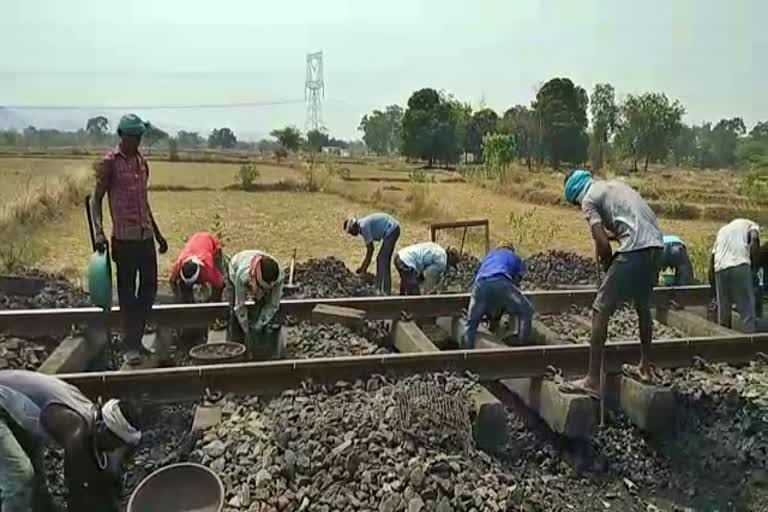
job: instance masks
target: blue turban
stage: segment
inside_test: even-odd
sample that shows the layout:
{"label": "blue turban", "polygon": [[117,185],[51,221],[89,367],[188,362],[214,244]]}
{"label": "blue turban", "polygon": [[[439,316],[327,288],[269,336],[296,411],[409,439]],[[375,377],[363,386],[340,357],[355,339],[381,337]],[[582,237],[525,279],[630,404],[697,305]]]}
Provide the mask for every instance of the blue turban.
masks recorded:
{"label": "blue turban", "polygon": [[142,136],[147,128],[147,124],[138,116],[134,114],[125,114],[120,120],[118,126],[118,133],[123,135],[134,136]]}
{"label": "blue turban", "polygon": [[591,173],[585,170],[574,170],[567,179],[564,186],[565,198],[567,202],[574,204],[579,204],[584,194],[592,182],[593,180]]}

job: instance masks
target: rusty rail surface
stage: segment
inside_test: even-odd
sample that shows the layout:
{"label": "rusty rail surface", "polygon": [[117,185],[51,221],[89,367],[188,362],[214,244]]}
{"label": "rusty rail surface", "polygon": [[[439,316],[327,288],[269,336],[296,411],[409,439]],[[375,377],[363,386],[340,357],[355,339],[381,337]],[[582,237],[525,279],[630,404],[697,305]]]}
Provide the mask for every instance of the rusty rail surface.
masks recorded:
{"label": "rusty rail surface", "polygon": [[[281,302],[281,313],[303,319],[310,318],[312,310],[316,305],[325,304],[364,310],[367,318],[373,320],[398,319],[403,311],[416,318],[447,316],[457,316],[468,305],[469,293],[457,294],[413,296],[361,297],[321,299],[286,299]],[[9,330],[48,333],[66,331],[77,325],[107,322],[110,326],[119,327],[120,307],[114,307],[107,313],[96,307],[76,308],[13,310],[0,310],[0,332]],[[159,325],[178,327],[204,326],[219,318],[226,318],[229,306],[225,303],[207,303],[203,304],[155,304],[149,321]],[[592,305],[596,289],[528,291],[524,293],[539,314],[564,312],[572,305],[582,307]],[[708,304],[710,300],[710,288],[706,286],[688,286],[684,287],[655,288],[654,299],[657,307],[667,307],[671,300],[682,306],[699,306]]]}
{"label": "rusty rail surface", "polygon": [[[511,378],[537,377],[545,375],[549,366],[560,368],[567,376],[583,373],[587,365],[589,345],[536,346],[468,351],[456,351],[292,360],[115,372],[64,374],[59,377],[78,387],[89,396],[131,396],[150,401],[164,402],[201,397],[207,390],[248,394],[272,393],[299,386],[307,381],[317,384],[333,384],[339,381],[353,382],[376,374],[402,375],[441,371],[471,372],[484,381]],[[662,340],[653,342],[653,357],[657,366],[667,368],[689,365],[696,355],[707,360],[737,364],[753,360],[758,353],[768,353],[768,334]],[[608,372],[617,373],[622,363],[638,361],[640,343],[627,341],[606,344],[606,367]]]}

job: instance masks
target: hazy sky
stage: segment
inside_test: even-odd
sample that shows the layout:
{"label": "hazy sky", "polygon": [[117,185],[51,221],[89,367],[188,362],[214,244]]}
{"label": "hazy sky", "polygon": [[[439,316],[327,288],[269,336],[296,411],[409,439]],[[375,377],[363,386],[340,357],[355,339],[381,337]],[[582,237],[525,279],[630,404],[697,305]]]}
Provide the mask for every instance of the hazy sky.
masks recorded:
{"label": "hazy sky", "polygon": [[[499,113],[517,103],[529,104],[539,84],[554,76],[568,76],[590,93],[595,82],[611,82],[619,95],[659,90],[685,104],[689,123],[741,115],[749,126],[768,116],[767,0],[564,0],[560,1],[348,0],[267,1],[255,0],[73,0],[0,0],[0,105],[74,105],[93,106],[209,104],[303,100],[306,52],[324,51],[326,94],[323,120],[334,136],[358,137],[357,124],[364,113],[391,103],[404,104],[412,90],[427,86],[443,89],[477,105],[482,98]],[[235,109],[137,110],[171,132],[183,126],[203,131],[225,124],[247,134],[264,134],[274,127],[291,123],[304,128],[304,104],[292,104]],[[77,116],[71,112],[47,112],[50,118]]]}

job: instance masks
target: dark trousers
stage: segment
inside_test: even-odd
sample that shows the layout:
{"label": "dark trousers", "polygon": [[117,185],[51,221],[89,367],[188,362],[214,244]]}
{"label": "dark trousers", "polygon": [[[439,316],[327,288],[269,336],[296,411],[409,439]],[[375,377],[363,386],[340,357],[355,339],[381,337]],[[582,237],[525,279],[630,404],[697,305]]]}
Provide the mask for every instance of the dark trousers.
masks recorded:
{"label": "dark trousers", "polygon": [[141,343],[147,319],[157,294],[157,260],[154,239],[140,240],[119,240],[112,238],[112,256],[116,265],[118,296],[124,335],[124,344],[130,350],[136,350],[146,352]]}
{"label": "dark trousers", "polygon": [[412,268],[404,264],[396,254],[394,261],[394,265],[400,277],[400,296],[409,295],[420,295],[419,274]]}
{"label": "dark trousers", "polygon": [[391,269],[392,259],[395,247],[400,235],[400,227],[398,226],[390,233],[383,238],[377,257],[377,261],[376,284],[378,289],[385,295],[391,295]]}

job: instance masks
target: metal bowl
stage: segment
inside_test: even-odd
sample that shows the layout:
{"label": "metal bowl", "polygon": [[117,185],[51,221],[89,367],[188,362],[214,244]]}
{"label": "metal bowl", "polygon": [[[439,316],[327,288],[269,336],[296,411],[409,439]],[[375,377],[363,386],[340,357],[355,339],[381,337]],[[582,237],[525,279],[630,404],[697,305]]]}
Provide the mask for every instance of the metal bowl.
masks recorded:
{"label": "metal bowl", "polygon": [[180,463],[167,466],[155,471],[141,481],[132,494],[128,503],[127,512],[221,512],[224,505],[225,494],[222,482],[216,473],[203,465],[188,463]]}
{"label": "metal bowl", "polygon": [[207,343],[198,345],[192,348],[188,353],[190,358],[197,363],[205,365],[210,364],[228,363],[241,361],[245,359],[246,349],[245,345],[239,343],[229,342],[222,342],[218,343]]}

